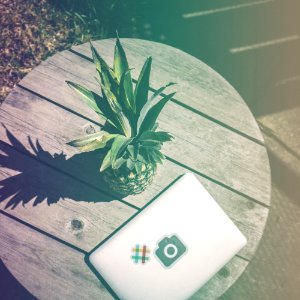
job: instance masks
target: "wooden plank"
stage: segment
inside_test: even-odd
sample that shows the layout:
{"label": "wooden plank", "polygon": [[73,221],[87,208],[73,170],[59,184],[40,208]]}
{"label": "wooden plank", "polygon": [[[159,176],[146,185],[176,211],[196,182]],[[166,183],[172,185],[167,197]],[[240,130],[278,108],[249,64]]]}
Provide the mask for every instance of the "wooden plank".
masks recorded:
{"label": "wooden plank", "polygon": [[[133,77],[137,79],[140,70],[147,56],[153,56],[153,74],[156,75],[151,77],[151,87],[157,89],[164,83],[171,81],[178,83],[175,99],[227,125],[263,142],[263,138],[253,117],[249,109],[240,96],[227,81],[212,69],[202,62],[194,57],[177,49],[163,44],[137,39],[121,39],[128,58],[129,64],[132,68]],[[108,39],[94,42],[95,47],[107,62],[112,66],[115,39]],[[73,50],[86,56],[91,57],[90,49],[88,43],[72,47]]]}
{"label": "wooden plank", "polygon": [[[106,188],[100,182],[98,167],[97,154],[82,154],[78,155],[78,151],[74,148],[66,145],[65,142],[76,135],[86,126],[92,124],[81,118],[51,103],[20,88],[15,88],[13,93],[8,97],[5,105],[0,112],[2,121],[10,132],[25,148],[32,155],[37,155],[38,159],[55,168],[74,176],[83,182],[90,184],[96,189],[100,191]],[[255,251],[263,232],[264,225],[268,214],[268,209],[227,189],[226,189],[203,177],[196,174],[198,178],[246,236],[248,240],[248,245],[241,251],[240,255],[250,260]],[[137,196],[131,196],[124,198],[124,200],[137,206],[142,207],[173,180],[181,174],[188,172],[188,170],[169,161],[165,161],[164,165],[158,169],[158,173],[152,185],[143,193]],[[35,154],[28,140],[28,135],[34,140],[38,138],[41,148],[45,150],[39,152],[46,151],[47,155]],[[18,143],[7,137],[7,133],[4,127],[0,127],[0,135],[2,140],[22,150]],[[66,154],[66,162],[47,158],[53,157],[62,151]],[[113,211],[105,211],[103,213],[115,215]],[[95,227],[95,236],[101,238],[97,233],[99,229]],[[43,224],[36,223],[36,227],[43,226]],[[85,211],[86,219],[90,211]],[[40,115],[39,110],[43,109],[44,113]],[[23,113],[22,120],[17,116]],[[61,125],[59,126],[51,126],[52,123]],[[18,98],[18,102],[11,101]],[[76,192],[71,195],[75,198]],[[22,215],[22,209],[19,214]],[[30,112],[28,115],[26,110]],[[26,103],[26,109],[24,109]]]}
{"label": "wooden plank", "polygon": [[[116,214],[119,211],[109,212],[104,212],[98,209],[98,203],[87,203],[88,207],[82,203],[76,206],[72,205],[73,201],[69,199],[64,199],[55,204],[48,206],[45,201],[34,207],[28,204],[24,207],[19,205],[13,210],[9,211],[9,214],[19,217],[35,226],[86,250],[89,250],[103,238],[99,234],[107,222],[113,221],[112,214]],[[198,292],[195,299],[214,299],[225,291],[245,268],[247,264],[244,260],[236,257],[217,275]],[[33,168],[41,168],[46,170],[38,173],[48,174],[51,179],[62,175],[51,169],[40,164],[27,156],[20,154],[14,150],[9,150],[14,152],[13,157],[19,166],[20,159],[20,155],[22,160],[29,160],[31,163],[24,163],[25,166],[29,165]],[[44,295],[51,296],[51,299],[57,299],[54,294],[49,295],[47,290],[44,289],[44,281],[38,282],[38,291],[35,289],[37,285],[32,285],[32,282],[24,281],[24,273],[17,272],[16,276],[24,286],[32,288],[28,289],[36,296],[40,298],[40,290],[42,290]],[[38,195],[38,189],[46,190],[46,186],[35,180],[38,178],[32,178],[31,185],[26,181],[27,190],[31,188],[35,190]],[[55,275],[59,272],[56,267],[52,267],[50,276],[47,272],[47,268],[43,265],[39,265],[47,274],[42,277],[52,281],[56,291],[56,279],[50,278],[53,271]],[[84,223],[84,230],[80,230],[72,229],[70,225],[70,220],[79,220]],[[13,176],[13,172],[11,169],[3,168],[0,174],[1,179]],[[71,299],[72,295],[76,295],[77,291],[71,288],[66,299]],[[49,247],[46,242],[41,241],[38,245],[46,245],[45,247],[52,252],[52,247]],[[14,273],[15,267],[5,261],[10,270]],[[62,294],[58,288],[57,295],[58,299]],[[1,207],[5,205],[9,200],[8,199],[2,203]],[[67,273],[68,266],[62,266]],[[71,278],[65,278],[68,282],[74,280]],[[2,152],[8,153],[4,148],[2,145]],[[52,193],[58,191],[51,188]],[[106,218],[109,219],[105,222],[101,219]],[[15,227],[10,226],[15,233]],[[28,254],[22,249],[22,254]],[[7,237],[6,227],[4,231]],[[33,246],[36,240],[32,240]],[[21,235],[25,237],[27,233]],[[33,277],[31,281],[36,281]],[[64,249],[63,254],[67,253]],[[240,211],[239,207],[235,207]],[[71,184],[72,188],[75,185]],[[14,238],[18,241],[20,239]],[[61,258],[65,261],[67,259]]]}
{"label": "wooden plank", "polygon": [[[81,82],[95,89],[91,66],[87,61],[65,51],[61,55],[57,55],[43,64],[22,81],[22,85],[31,84],[28,87],[48,98],[47,100],[18,88],[11,95],[8,99],[9,104],[2,105],[1,120],[7,127],[20,143],[15,141],[14,147],[22,151],[35,152],[36,159],[49,166],[38,174],[43,176],[48,173],[48,169],[55,169],[59,173],[64,173],[68,180],[62,182],[69,182],[69,177],[77,183],[68,184],[73,188],[79,182],[100,193],[97,164],[93,159],[94,165],[87,177],[85,172],[93,166],[85,163],[91,158],[83,154],[79,155],[75,148],[66,146],[65,142],[78,136],[79,131],[83,133],[87,127],[93,125],[96,129],[100,129],[95,123],[95,115],[77,100],[75,94],[71,92],[64,82],[65,79]],[[258,200],[263,202],[265,198],[268,204],[269,190],[260,190],[260,185],[257,192],[253,187],[243,186],[233,193],[229,188],[235,189],[234,181],[229,177],[229,187],[225,188],[202,176],[197,176],[248,238],[249,242],[247,247],[237,256],[204,287],[196,297],[202,299],[214,299],[222,294],[236,279],[243,271],[247,264],[247,259],[251,260],[262,234],[268,212],[267,208],[255,202],[254,196],[256,192],[261,196]],[[182,149],[164,148],[168,151],[175,151],[180,153],[180,157],[184,155],[184,147],[188,146],[195,150],[185,156],[192,155],[198,159],[207,156],[210,160],[205,170],[212,178],[216,157],[211,154],[217,151],[224,152],[224,157],[229,156],[230,161],[237,164],[230,175],[234,177],[237,183],[243,182],[249,185],[253,183],[249,176],[255,177],[256,167],[264,168],[263,164],[255,165],[249,163],[250,159],[258,156],[263,160],[266,154],[262,151],[262,155],[249,145],[254,144],[258,147],[264,148],[231,131],[231,135],[225,133],[226,129],[200,116],[196,115],[190,123],[193,131],[189,132],[189,126],[184,130],[188,132],[185,136],[182,131],[178,130],[174,133],[182,142]],[[44,211],[49,211],[50,216],[42,230],[56,237],[65,237],[65,230],[54,224],[54,229],[50,229],[53,222],[65,226],[67,230],[73,229],[75,236],[69,246],[80,244],[81,234],[76,230],[79,224],[90,224],[91,209],[95,207],[95,203],[87,203],[81,216],[70,227],[70,220],[74,220],[74,214],[68,212],[73,210],[77,215],[85,202],[76,202],[77,192],[72,192],[65,197],[67,198],[49,206],[57,209],[50,212],[46,204],[23,208],[19,206],[11,211],[16,216],[21,219],[25,216],[39,229],[45,215]],[[144,195],[155,194],[155,189],[159,190],[179,175],[187,171],[185,167],[168,160],[159,171],[154,183],[147,193],[138,197],[126,198],[126,201],[140,205],[148,201]],[[93,241],[93,235],[99,223],[98,217],[106,214],[107,219],[99,221],[110,225],[108,202],[103,205],[99,212],[93,211],[96,225],[88,227],[90,238],[86,240],[86,249],[98,243],[103,238],[96,235]],[[190,111],[175,103],[169,108],[181,122],[185,123],[190,116],[181,112],[185,109],[188,113]],[[173,114],[168,114],[168,110],[161,116],[166,120],[162,122],[163,128],[174,127],[168,120]],[[212,144],[217,148],[209,152],[210,143],[214,141],[214,137],[223,138],[223,144]],[[246,161],[234,159],[237,152],[247,154]],[[57,221],[57,216],[64,215],[66,211],[68,222],[62,221],[63,225]],[[8,142],[5,128],[1,127],[0,135],[2,140]],[[3,169],[5,179],[17,173],[11,173],[11,168]],[[217,166],[223,173],[217,175],[219,180],[230,176],[223,169]],[[187,161],[189,167],[193,166],[199,171],[199,166],[191,159]],[[34,151],[35,139],[38,139],[43,150],[39,148]],[[244,189],[250,192],[247,199],[237,192],[241,191],[245,193]],[[268,185],[269,174],[267,169],[265,180],[261,186]],[[67,203],[67,208],[63,207],[64,211],[60,210],[59,205]],[[75,63],[76,58],[79,62],[76,66],[76,71],[71,68]],[[123,206],[117,214],[123,216]],[[65,151],[66,157],[62,159],[61,151]],[[239,168],[245,171],[240,178]],[[27,285],[34,287],[34,279]],[[213,93],[215,86],[207,88]],[[221,159],[220,163],[225,169],[226,165]],[[69,298],[75,298],[71,290]],[[260,178],[253,181],[261,184]],[[71,274],[74,269],[65,271]],[[225,144],[230,141],[231,147]],[[222,128],[213,127],[209,123]],[[22,246],[27,244],[21,240]],[[56,273],[60,269],[53,268]],[[66,239],[71,240],[67,233]],[[176,105],[181,109],[176,111]],[[88,80],[81,80],[84,76]],[[91,295],[91,299],[98,298]],[[30,253],[27,259],[31,260]],[[200,155],[198,149],[203,151]],[[6,203],[11,199],[5,199]],[[65,65],[71,66],[66,69]],[[21,278],[25,276],[22,272]],[[227,108],[222,112],[226,113]],[[241,150],[236,151],[235,147]],[[68,163],[63,162],[68,159]]]}
{"label": "wooden plank", "polygon": [[[91,204],[88,210],[81,205],[76,207],[72,205],[72,201],[68,199],[64,199],[55,204],[48,206],[44,202],[34,207],[24,206],[18,206],[13,210],[9,211],[9,213],[31,223],[37,227],[75,244],[87,250],[99,242],[101,237],[97,236],[103,225],[102,220],[104,212],[98,211],[95,203],[92,203],[93,212],[91,212]],[[68,253],[67,258],[61,257],[59,249],[52,259],[45,258],[46,254],[52,253],[53,246],[49,245],[43,241],[38,241],[38,245],[42,245],[50,252],[45,254],[34,246],[37,241],[30,236],[31,244],[29,245],[30,249],[35,249],[39,253],[43,253],[43,265],[39,262],[38,265],[43,270],[43,274],[35,271],[34,274],[40,274],[38,282],[33,275],[30,282],[25,278],[23,272],[15,271],[16,266],[12,265],[11,260],[6,257],[5,263],[14,275],[37,297],[43,299],[44,296],[55,300],[63,295],[65,299],[71,299],[73,295],[77,295],[77,290],[73,288],[73,284],[69,284],[69,295],[61,294],[60,289],[57,289],[57,279],[51,276],[61,273],[59,267],[63,268],[64,283],[69,282],[73,283],[74,279],[65,275],[69,273],[72,275],[74,270],[68,270],[69,265],[63,266],[59,263],[58,266],[51,265],[50,275],[48,272],[48,266],[43,266],[59,254],[62,261],[75,261]],[[246,266],[248,262],[236,257],[220,272],[197,293],[194,299],[215,299],[219,296],[231,285]],[[30,158],[15,151],[13,157],[18,166],[20,161],[17,156],[22,156],[24,160],[30,160],[30,163],[22,163],[26,166],[29,165],[36,170],[39,167],[47,170],[41,172],[37,172],[37,176],[41,173],[46,174],[51,178],[62,176],[50,168],[44,166]],[[84,230],[70,230],[70,220],[79,220],[84,222]],[[38,192],[38,188],[45,190],[46,187],[32,178],[31,184],[35,184],[31,187]],[[45,283],[43,279],[47,282],[50,281],[55,290],[55,295],[44,288]],[[11,169],[3,168],[0,174],[1,177],[7,177],[12,175]],[[26,250],[22,249],[19,251],[32,263],[31,257],[32,253],[28,254]],[[21,256],[22,263],[21,265],[28,270],[26,262]],[[20,230],[15,230],[15,227],[9,226],[10,229],[20,234]],[[2,226],[5,236],[7,239],[7,229]],[[112,215],[110,211],[107,216],[110,221]],[[26,232],[21,235],[26,238],[29,233]],[[19,238],[13,237],[16,241],[22,243]],[[89,299],[98,299],[88,294]],[[64,250],[62,254],[66,255],[69,251]],[[2,152],[8,153],[4,148],[2,146]],[[62,208],[57,205],[63,201]],[[13,243],[14,251],[16,251],[16,245]],[[52,192],[57,192],[50,187]],[[35,268],[35,263],[30,269]],[[25,183],[29,189],[28,182]],[[2,238],[0,233],[0,243]],[[76,266],[81,265],[76,262]],[[26,241],[22,244],[27,245]],[[24,175],[28,177],[29,173]],[[73,187],[75,184],[69,184]],[[103,294],[100,295],[102,300]],[[236,208],[240,211],[240,207]],[[12,260],[16,260],[13,256]],[[32,285],[32,281],[36,283]],[[69,236],[73,237],[70,240]],[[80,285],[85,286],[85,283]],[[94,217],[94,220],[90,220]]]}
{"label": "wooden plank", "polygon": [[[224,286],[226,286],[225,290],[227,290],[239,277],[247,266],[249,264],[245,261],[241,261],[236,256],[211,279],[197,292],[189,300],[214,300],[219,298],[224,292]],[[219,283],[222,282],[222,285]]]}
{"label": "wooden plank", "polygon": [[[2,107],[0,114],[2,122],[7,128],[0,126],[0,136],[2,140],[11,144],[18,149],[24,151],[23,146],[30,154],[37,156],[28,138],[30,136],[35,144],[37,139],[44,150],[40,149],[38,158],[47,164],[93,186],[94,188],[111,193],[107,188],[106,184],[102,182],[99,170],[100,162],[98,153],[80,153],[76,148],[66,145],[66,142],[72,139],[76,136],[85,134],[85,128],[90,128],[93,124],[52,104],[45,100],[21,89],[16,87],[7,100],[9,100]],[[162,186],[152,185],[151,189],[147,189],[147,191],[141,195],[126,197],[126,201],[140,207],[147,203],[151,199],[161,191]],[[53,157],[58,155],[63,151],[66,155],[66,162],[59,159],[49,159],[49,155],[43,155],[43,151],[49,152]],[[10,141],[7,130],[15,137],[14,141]],[[18,99],[16,104],[10,103],[10,99]],[[30,110],[26,113],[25,105]],[[40,113],[40,109],[44,110],[43,114]],[[60,126],[53,126],[53,124],[60,124]],[[19,117],[21,113],[22,118]]]}
{"label": "wooden plank", "polygon": [[108,292],[86,265],[84,261],[84,255],[37,232],[23,225],[0,213],[0,256],[6,266],[12,274],[31,293],[39,299],[113,299]]}
{"label": "wooden plank", "polygon": [[[90,251],[101,241],[111,234],[115,229],[121,225],[136,212],[136,210],[92,188],[41,163],[37,160],[23,154],[0,142],[0,163],[1,167],[0,172],[0,209],[6,209],[9,213],[46,232],[73,245],[86,251]],[[44,152],[44,155],[50,157],[50,153]]]}
{"label": "wooden plank", "polygon": [[[0,211],[0,256],[6,266],[19,282],[27,288],[27,290],[39,299],[113,299],[109,293],[88,268],[84,262],[83,254],[76,251],[35,231],[4,215]],[[224,293],[246,267],[247,262],[235,257],[214,277],[191,298],[194,299],[215,299]]]}
{"label": "wooden plank", "polygon": [[[208,176],[254,199],[269,204],[270,186],[270,173],[267,154],[265,148],[212,122],[173,103],[168,103],[165,108],[159,120],[162,129],[172,132],[176,138],[175,142],[166,144],[164,153],[183,164]],[[50,59],[37,68],[22,80],[21,85],[49,98],[63,106],[70,107],[91,120],[96,121],[100,119],[91,111],[83,105],[76,94],[68,88],[64,81],[67,79],[81,83],[90,88],[99,92],[99,88],[93,81],[93,77],[96,73],[92,64],[68,52],[63,52]],[[71,68],[76,63],[76,72]]]}

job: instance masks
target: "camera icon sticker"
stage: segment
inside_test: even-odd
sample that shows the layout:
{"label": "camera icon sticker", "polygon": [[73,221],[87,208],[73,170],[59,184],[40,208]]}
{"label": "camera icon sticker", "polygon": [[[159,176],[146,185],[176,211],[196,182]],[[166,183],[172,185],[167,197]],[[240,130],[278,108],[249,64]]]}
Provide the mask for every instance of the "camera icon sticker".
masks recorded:
{"label": "camera icon sticker", "polygon": [[163,266],[168,268],[169,267],[175,263],[187,250],[187,248],[177,235],[173,234],[175,235],[170,236],[166,236],[161,239],[158,243],[158,246],[156,250],[155,249],[155,254],[158,259],[162,264]]}

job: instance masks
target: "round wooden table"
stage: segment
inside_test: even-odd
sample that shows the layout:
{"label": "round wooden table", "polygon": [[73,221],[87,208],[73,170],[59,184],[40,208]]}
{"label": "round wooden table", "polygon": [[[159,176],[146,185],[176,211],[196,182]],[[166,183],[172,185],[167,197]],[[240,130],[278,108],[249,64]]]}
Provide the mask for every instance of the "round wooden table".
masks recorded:
{"label": "round wooden table", "polygon": [[[97,131],[103,125],[96,114],[80,101],[78,95],[67,86],[64,80],[70,80],[84,85],[100,93],[98,85],[94,78],[96,74],[88,43],[59,53],[48,59],[27,75],[6,99],[0,110],[1,127],[0,158],[0,257],[11,274],[31,293],[39,299],[104,299],[112,297],[84,262],[84,255],[111,233],[178,176],[186,172],[193,172],[249,240],[247,246],[237,255],[214,277],[194,295],[193,299],[215,299],[224,293],[243,272],[252,259],[263,233],[270,205],[270,171],[268,158],[263,139],[255,120],[248,108],[237,92],[218,74],[199,60],[179,50],[166,45],[135,39],[122,39],[135,81],[147,55],[153,56],[153,69],[151,80],[151,91],[170,81],[177,82],[175,98],[166,105],[159,119],[161,129],[171,132],[175,137],[174,141],[165,145],[163,151],[167,158],[151,186],[142,194],[121,199],[111,195],[99,178],[99,159],[97,153],[80,153],[65,143],[85,133]],[[95,47],[111,66],[113,58],[114,38],[94,42]]]}

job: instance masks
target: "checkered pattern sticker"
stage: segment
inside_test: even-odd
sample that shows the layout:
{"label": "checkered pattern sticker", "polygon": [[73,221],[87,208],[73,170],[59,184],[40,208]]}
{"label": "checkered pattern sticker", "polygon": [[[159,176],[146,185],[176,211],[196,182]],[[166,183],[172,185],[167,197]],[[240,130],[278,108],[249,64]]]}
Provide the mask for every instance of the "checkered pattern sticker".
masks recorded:
{"label": "checkered pattern sticker", "polygon": [[141,248],[138,244],[133,248],[132,249],[132,253],[133,255],[131,257],[132,259],[136,264],[140,262],[144,265],[147,260],[148,262],[150,258],[148,254],[150,253],[150,249],[145,245],[144,244]]}

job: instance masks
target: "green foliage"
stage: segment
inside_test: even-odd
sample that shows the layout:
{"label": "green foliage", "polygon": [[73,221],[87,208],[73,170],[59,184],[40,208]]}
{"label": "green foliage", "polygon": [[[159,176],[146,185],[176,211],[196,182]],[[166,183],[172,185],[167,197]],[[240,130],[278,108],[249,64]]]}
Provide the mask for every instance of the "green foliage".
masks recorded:
{"label": "green foliage", "polygon": [[85,103],[86,104],[97,113],[102,115],[105,116],[101,110],[100,109],[100,96],[99,96],[95,93],[85,88],[78,84],[68,81],[66,81],[67,84],[78,93],[82,96],[82,99]]}
{"label": "green foliage", "polygon": [[144,64],[139,76],[134,93],[135,112],[136,112],[137,117],[139,117],[141,111],[145,104],[147,103],[148,97],[149,82],[151,69],[152,59],[151,57],[148,57]]}
{"label": "green foliage", "polygon": [[160,88],[148,98],[149,86],[152,60],[151,56],[147,58],[141,71],[136,85],[134,90],[131,74],[125,52],[118,37],[117,38],[115,47],[113,68],[110,68],[91,43],[91,49],[94,63],[99,76],[97,80],[102,90],[102,97],[80,85],[69,81],[67,82],[70,87],[80,94],[83,101],[85,103],[108,122],[116,129],[116,133],[102,131],[67,143],[72,146],[77,147],[82,151],[90,151],[101,148],[106,148],[107,151],[101,165],[100,171],[103,171],[109,167],[113,169],[119,169],[125,166],[129,170],[134,170],[138,173],[142,172],[143,165],[147,164],[151,164],[155,167],[157,163],[161,163],[165,157],[161,152],[161,148],[164,142],[170,141],[173,137],[169,133],[161,131],[156,131],[157,127],[156,121],[163,108],[169,100],[173,97],[175,93],[164,95],[161,98],[157,99],[166,88],[175,84],[171,82]]}
{"label": "green foliage", "polygon": [[68,144],[74,147],[78,148],[82,151],[86,152],[98,149],[104,148],[110,140],[114,139],[117,135],[115,134],[111,134],[104,131],[100,131],[100,132],[89,134],[79,139],[77,139],[67,143]]}
{"label": "green foliage", "polygon": [[116,169],[116,163],[117,159],[122,158],[122,155],[126,147],[127,146],[128,146],[132,139],[129,139],[121,135],[120,135],[115,138],[111,148],[111,164],[113,169]]}
{"label": "green foliage", "polygon": [[124,90],[126,99],[128,103],[129,108],[132,108],[135,104],[130,102],[133,100],[133,88],[131,74],[129,68],[128,63],[125,52],[118,37],[117,38],[114,56],[114,65],[113,69],[115,74],[117,78],[120,83],[120,87]]}
{"label": "green foliage", "polygon": [[138,129],[139,134],[151,129],[154,125],[158,117],[158,116],[165,105],[175,94],[176,93],[172,93],[170,94],[165,96],[157,103],[149,109],[144,116],[140,116],[143,118],[140,120],[138,120],[138,123],[141,124]]}

